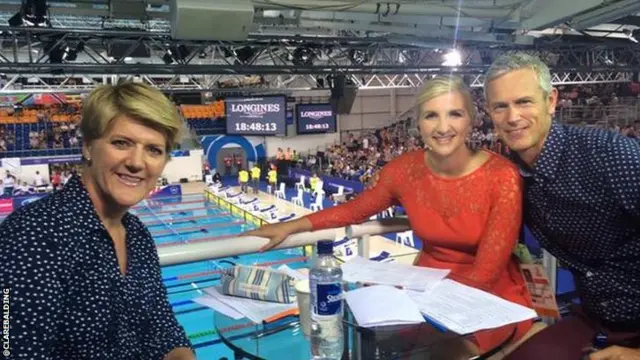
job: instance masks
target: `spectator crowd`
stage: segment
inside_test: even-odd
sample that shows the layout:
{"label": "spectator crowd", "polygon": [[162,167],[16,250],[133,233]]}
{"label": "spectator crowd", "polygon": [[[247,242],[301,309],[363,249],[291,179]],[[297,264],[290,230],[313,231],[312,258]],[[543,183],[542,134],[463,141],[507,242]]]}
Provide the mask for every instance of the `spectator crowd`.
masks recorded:
{"label": "spectator crowd", "polygon": [[[298,162],[304,167],[317,173],[351,180],[357,180],[367,183],[375,172],[394,158],[406,152],[422,148],[424,145],[417,129],[417,124],[411,117],[381,129],[360,131],[356,133],[348,133],[342,143],[328,146],[325,150],[319,149],[316,154],[309,154]],[[564,122],[576,122],[585,126],[600,126],[633,138],[640,138],[640,82],[629,84],[606,84],[559,86],[559,101],[557,107],[556,120]],[[475,88],[473,94],[477,115],[474,121],[474,129],[468,140],[473,149],[485,148],[508,156],[509,150],[500,140],[494,132],[492,123],[488,113],[484,110],[482,89]],[[567,116],[564,112],[568,109],[573,110]],[[625,111],[633,108],[635,111]]]}
{"label": "spectator crowd", "polygon": [[38,150],[72,148],[80,147],[82,138],[78,128],[78,123],[80,119],[80,110],[78,105],[72,104],[62,104],[54,106],[37,106],[26,108],[18,106],[0,109],[2,120],[0,124],[0,152],[16,150]]}

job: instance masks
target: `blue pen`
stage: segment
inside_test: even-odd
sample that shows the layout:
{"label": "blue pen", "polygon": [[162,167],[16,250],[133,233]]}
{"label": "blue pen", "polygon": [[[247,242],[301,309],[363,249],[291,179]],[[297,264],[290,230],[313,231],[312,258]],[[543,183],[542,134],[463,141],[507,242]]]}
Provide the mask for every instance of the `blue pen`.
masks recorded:
{"label": "blue pen", "polygon": [[437,330],[443,333],[448,331],[448,330],[444,325],[429,317],[423,314],[423,316],[427,323],[432,326]]}

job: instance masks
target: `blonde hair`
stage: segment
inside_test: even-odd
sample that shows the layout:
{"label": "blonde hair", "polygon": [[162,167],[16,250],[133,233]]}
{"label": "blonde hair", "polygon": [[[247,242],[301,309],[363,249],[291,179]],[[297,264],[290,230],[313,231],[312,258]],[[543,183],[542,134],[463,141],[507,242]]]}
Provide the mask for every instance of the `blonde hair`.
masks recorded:
{"label": "blonde hair", "polygon": [[117,85],[104,85],[93,90],[83,102],[82,118],[80,126],[85,142],[89,143],[102,137],[114,119],[121,115],[125,115],[141,122],[147,126],[161,132],[165,135],[167,143],[167,155],[172,150],[175,144],[180,142],[183,123],[175,105],[160,91],[146,84],[129,82],[124,82]]}
{"label": "blonde hair", "polygon": [[420,121],[422,117],[421,108],[422,104],[429,101],[434,98],[448,93],[457,92],[461,94],[465,103],[465,107],[472,122],[475,118],[476,114],[476,109],[474,105],[470,90],[469,88],[460,77],[454,76],[442,76],[438,75],[427,81],[420,90],[416,98],[416,112],[418,121]]}

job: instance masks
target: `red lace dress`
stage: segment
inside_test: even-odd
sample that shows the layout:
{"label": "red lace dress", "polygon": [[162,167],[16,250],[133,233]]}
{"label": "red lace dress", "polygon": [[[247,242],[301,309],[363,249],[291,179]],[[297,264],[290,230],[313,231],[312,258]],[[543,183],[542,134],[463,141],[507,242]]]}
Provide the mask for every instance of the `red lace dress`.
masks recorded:
{"label": "red lace dress", "polygon": [[[424,241],[418,262],[419,266],[451,269],[450,278],[460,282],[492,293],[505,299],[530,307],[532,306],[524,281],[519,271],[516,257],[512,254],[518,239],[522,217],[522,182],[517,168],[505,158],[493,153],[483,165],[470,174],[454,179],[443,178],[431,172],[424,162],[424,151],[414,151],[402,155],[385,166],[381,172],[379,181],[375,188],[368,190],[349,202],[308,216],[315,230],[345,226],[362,222],[395,203],[399,203],[405,208],[412,230]],[[480,349],[485,351],[498,345],[508,338],[513,330],[511,326],[475,334],[475,340]],[[530,329],[532,321],[518,323],[514,340],[520,338]]]}

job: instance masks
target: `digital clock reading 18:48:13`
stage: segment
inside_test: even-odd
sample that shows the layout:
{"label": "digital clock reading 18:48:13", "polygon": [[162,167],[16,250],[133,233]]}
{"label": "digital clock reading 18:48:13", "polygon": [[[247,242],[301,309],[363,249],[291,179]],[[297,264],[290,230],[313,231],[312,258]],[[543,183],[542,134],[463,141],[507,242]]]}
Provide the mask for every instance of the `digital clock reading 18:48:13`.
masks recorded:
{"label": "digital clock reading 18:48:13", "polygon": [[273,122],[269,123],[258,123],[260,122],[253,123],[239,122],[235,124],[235,131],[242,131],[265,132],[275,132],[277,128],[277,124]]}

